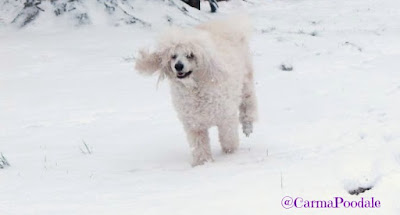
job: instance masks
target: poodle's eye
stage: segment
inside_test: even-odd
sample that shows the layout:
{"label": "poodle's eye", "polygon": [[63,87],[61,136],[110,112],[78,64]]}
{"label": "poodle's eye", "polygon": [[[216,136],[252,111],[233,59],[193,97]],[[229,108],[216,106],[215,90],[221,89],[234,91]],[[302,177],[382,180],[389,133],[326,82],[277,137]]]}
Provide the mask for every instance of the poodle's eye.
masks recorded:
{"label": "poodle's eye", "polygon": [[193,59],[194,57],[193,53],[191,53],[187,55],[188,60],[189,59]]}
{"label": "poodle's eye", "polygon": [[171,56],[172,59],[176,59],[177,57],[177,55],[175,54]]}

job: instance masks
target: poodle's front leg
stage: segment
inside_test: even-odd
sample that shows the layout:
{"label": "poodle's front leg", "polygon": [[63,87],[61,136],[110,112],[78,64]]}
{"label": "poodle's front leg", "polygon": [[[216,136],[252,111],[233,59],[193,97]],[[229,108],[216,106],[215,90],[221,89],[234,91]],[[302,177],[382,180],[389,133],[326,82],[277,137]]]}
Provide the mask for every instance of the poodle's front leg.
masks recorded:
{"label": "poodle's front leg", "polygon": [[221,123],[218,126],[219,139],[223,152],[228,153],[233,153],[238,148],[239,144],[239,136],[238,132],[239,122],[235,116],[232,116],[227,118]]}
{"label": "poodle's front leg", "polygon": [[193,159],[192,166],[195,166],[204,164],[204,163],[209,161],[213,161],[211,151],[210,144],[210,140],[208,134],[208,130],[206,129],[199,129],[187,128],[186,131],[190,147],[192,151],[192,155]]}

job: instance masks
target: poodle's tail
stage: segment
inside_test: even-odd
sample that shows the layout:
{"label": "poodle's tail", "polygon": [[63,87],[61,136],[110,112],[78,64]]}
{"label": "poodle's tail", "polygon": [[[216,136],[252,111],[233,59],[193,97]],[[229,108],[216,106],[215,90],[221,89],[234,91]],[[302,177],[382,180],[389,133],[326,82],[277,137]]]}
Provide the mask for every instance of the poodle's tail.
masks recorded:
{"label": "poodle's tail", "polygon": [[198,26],[199,29],[205,30],[223,37],[228,40],[234,43],[243,42],[247,43],[251,35],[252,31],[252,26],[250,18],[247,14],[240,14],[242,15],[237,15],[226,18],[205,23]]}

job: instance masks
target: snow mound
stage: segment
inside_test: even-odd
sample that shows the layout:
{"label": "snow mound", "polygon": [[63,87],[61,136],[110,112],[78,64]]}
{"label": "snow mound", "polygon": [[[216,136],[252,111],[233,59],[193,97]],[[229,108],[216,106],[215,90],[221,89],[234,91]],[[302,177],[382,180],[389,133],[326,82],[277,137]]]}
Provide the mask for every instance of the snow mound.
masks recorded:
{"label": "snow mound", "polygon": [[100,0],[94,1],[72,0],[52,0],[48,1],[36,0],[4,0],[0,5],[0,26],[12,26],[20,28],[25,27],[44,28],[61,26],[106,25],[116,26],[125,25],[137,25],[141,27],[156,28],[171,25],[190,25],[207,18],[209,12],[194,9],[179,0]]}

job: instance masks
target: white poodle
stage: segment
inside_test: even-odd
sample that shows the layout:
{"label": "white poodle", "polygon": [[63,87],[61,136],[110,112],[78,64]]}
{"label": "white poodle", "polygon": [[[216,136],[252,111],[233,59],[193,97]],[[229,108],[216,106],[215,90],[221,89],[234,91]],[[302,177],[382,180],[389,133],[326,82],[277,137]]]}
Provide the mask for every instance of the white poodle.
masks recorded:
{"label": "white poodle", "polygon": [[136,69],[143,74],[153,74],[158,71],[160,80],[167,78],[170,82],[173,104],[184,127],[193,156],[193,166],[200,165],[205,162],[213,160],[209,140],[208,129],[213,126],[217,126],[222,150],[226,153],[232,153],[238,148],[239,142],[238,126],[241,122],[244,134],[248,136],[253,131],[253,124],[257,116],[257,105],[254,87],[252,62],[248,44],[249,35],[251,31],[251,27],[246,17],[238,17],[225,20],[215,21],[199,25],[191,29],[174,28],[168,31],[160,37],[156,51],[152,52],[141,50],[140,55],[136,61]]}

